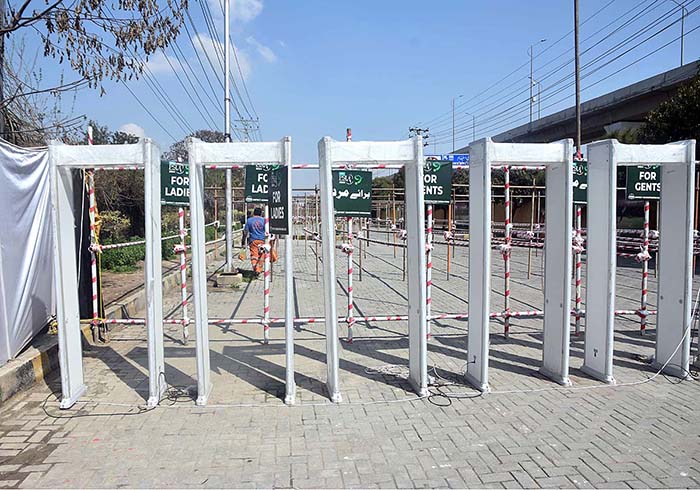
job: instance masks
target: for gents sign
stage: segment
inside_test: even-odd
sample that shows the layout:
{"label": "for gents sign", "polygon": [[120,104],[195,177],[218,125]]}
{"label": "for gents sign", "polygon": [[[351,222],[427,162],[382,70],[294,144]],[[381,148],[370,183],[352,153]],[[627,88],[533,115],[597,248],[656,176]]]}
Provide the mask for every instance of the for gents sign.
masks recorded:
{"label": "for gents sign", "polygon": [[438,160],[438,156],[431,156],[426,158],[424,169],[424,199],[426,204],[449,204],[451,199],[452,185],[452,162]]}
{"label": "for gents sign", "polygon": [[647,165],[642,166],[631,166],[627,167],[626,186],[626,191],[627,199],[634,199],[653,200],[660,199],[661,181],[661,170],[659,166]]}
{"label": "for gents sign", "polygon": [[335,170],[332,175],[334,204],[335,210],[337,216],[355,217],[371,217],[371,194],[372,172],[368,171],[342,170]]}
{"label": "for gents sign", "polygon": [[161,205],[189,206],[189,177],[188,166],[185,164],[163,161],[161,163]]}
{"label": "for gents sign", "polygon": [[284,235],[289,234],[288,219],[288,166],[274,166],[277,167],[270,171],[269,176],[269,201],[270,219],[269,224],[270,232],[275,234]]}
{"label": "for gents sign", "polygon": [[251,203],[257,202],[262,203],[267,203],[268,199],[268,187],[269,171],[278,166],[276,165],[248,165],[245,169],[245,201]]}

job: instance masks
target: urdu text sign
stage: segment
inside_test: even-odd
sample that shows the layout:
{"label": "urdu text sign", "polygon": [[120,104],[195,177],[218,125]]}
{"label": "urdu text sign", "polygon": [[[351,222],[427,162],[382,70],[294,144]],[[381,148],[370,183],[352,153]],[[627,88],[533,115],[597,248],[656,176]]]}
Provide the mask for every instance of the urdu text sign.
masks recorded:
{"label": "urdu text sign", "polygon": [[336,215],[348,217],[371,217],[371,197],[372,175],[372,171],[340,170],[334,170],[332,174],[334,206]]}

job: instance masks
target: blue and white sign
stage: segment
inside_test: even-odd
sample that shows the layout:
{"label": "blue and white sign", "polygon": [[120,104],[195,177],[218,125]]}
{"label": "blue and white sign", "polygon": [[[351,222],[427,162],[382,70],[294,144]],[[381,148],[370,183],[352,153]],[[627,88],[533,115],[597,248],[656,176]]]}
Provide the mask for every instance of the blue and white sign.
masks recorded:
{"label": "blue and white sign", "polygon": [[469,154],[442,154],[440,155],[425,155],[425,158],[428,159],[442,161],[448,161],[454,163],[469,163]]}

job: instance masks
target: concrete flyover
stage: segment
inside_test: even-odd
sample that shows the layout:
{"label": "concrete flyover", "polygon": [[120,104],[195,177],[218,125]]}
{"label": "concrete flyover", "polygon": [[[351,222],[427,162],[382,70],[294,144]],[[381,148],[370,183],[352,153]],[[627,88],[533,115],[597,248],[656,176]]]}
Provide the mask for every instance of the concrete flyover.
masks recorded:
{"label": "concrete flyover", "polygon": [[[603,138],[608,131],[638,127],[649,112],[674,95],[678,88],[700,73],[700,61],[695,61],[582,103],[582,142],[586,143]],[[493,137],[494,142],[550,142],[575,137],[575,107],[569,108],[501,133]],[[465,148],[458,151],[469,151]]]}

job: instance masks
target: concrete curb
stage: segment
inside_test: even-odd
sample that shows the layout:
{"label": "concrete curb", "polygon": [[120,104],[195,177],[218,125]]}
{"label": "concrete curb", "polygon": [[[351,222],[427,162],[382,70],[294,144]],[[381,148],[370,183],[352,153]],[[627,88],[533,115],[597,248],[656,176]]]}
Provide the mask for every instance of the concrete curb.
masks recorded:
{"label": "concrete curb", "polygon": [[[49,375],[54,369],[58,369],[58,340],[57,335],[44,332],[35,337],[28,348],[16,358],[9,361],[0,368],[0,407],[4,404],[8,399],[20,392],[29,388]],[[106,318],[128,318],[129,314],[139,310],[145,308],[145,295],[142,287],[132,293],[118,303],[109,304],[105,308]],[[180,270],[174,270],[163,276],[163,290],[165,294],[174,289],[180,289]],[[93,344],[92,326],[84,323],[81,327],[84,341]],[[207,252],[207,259],[213,259],[222,247],[218,244],[213,249]]]}
{"label": "concrete curb", "polygon": [[12,396],[32,386],[37,382],[43,380],[46,375],[58,367],[58,351],[57,336],[46,333],[42,333],[33,340],[31,346],[16,358],[9,361],[0,368],[0,406]]}

